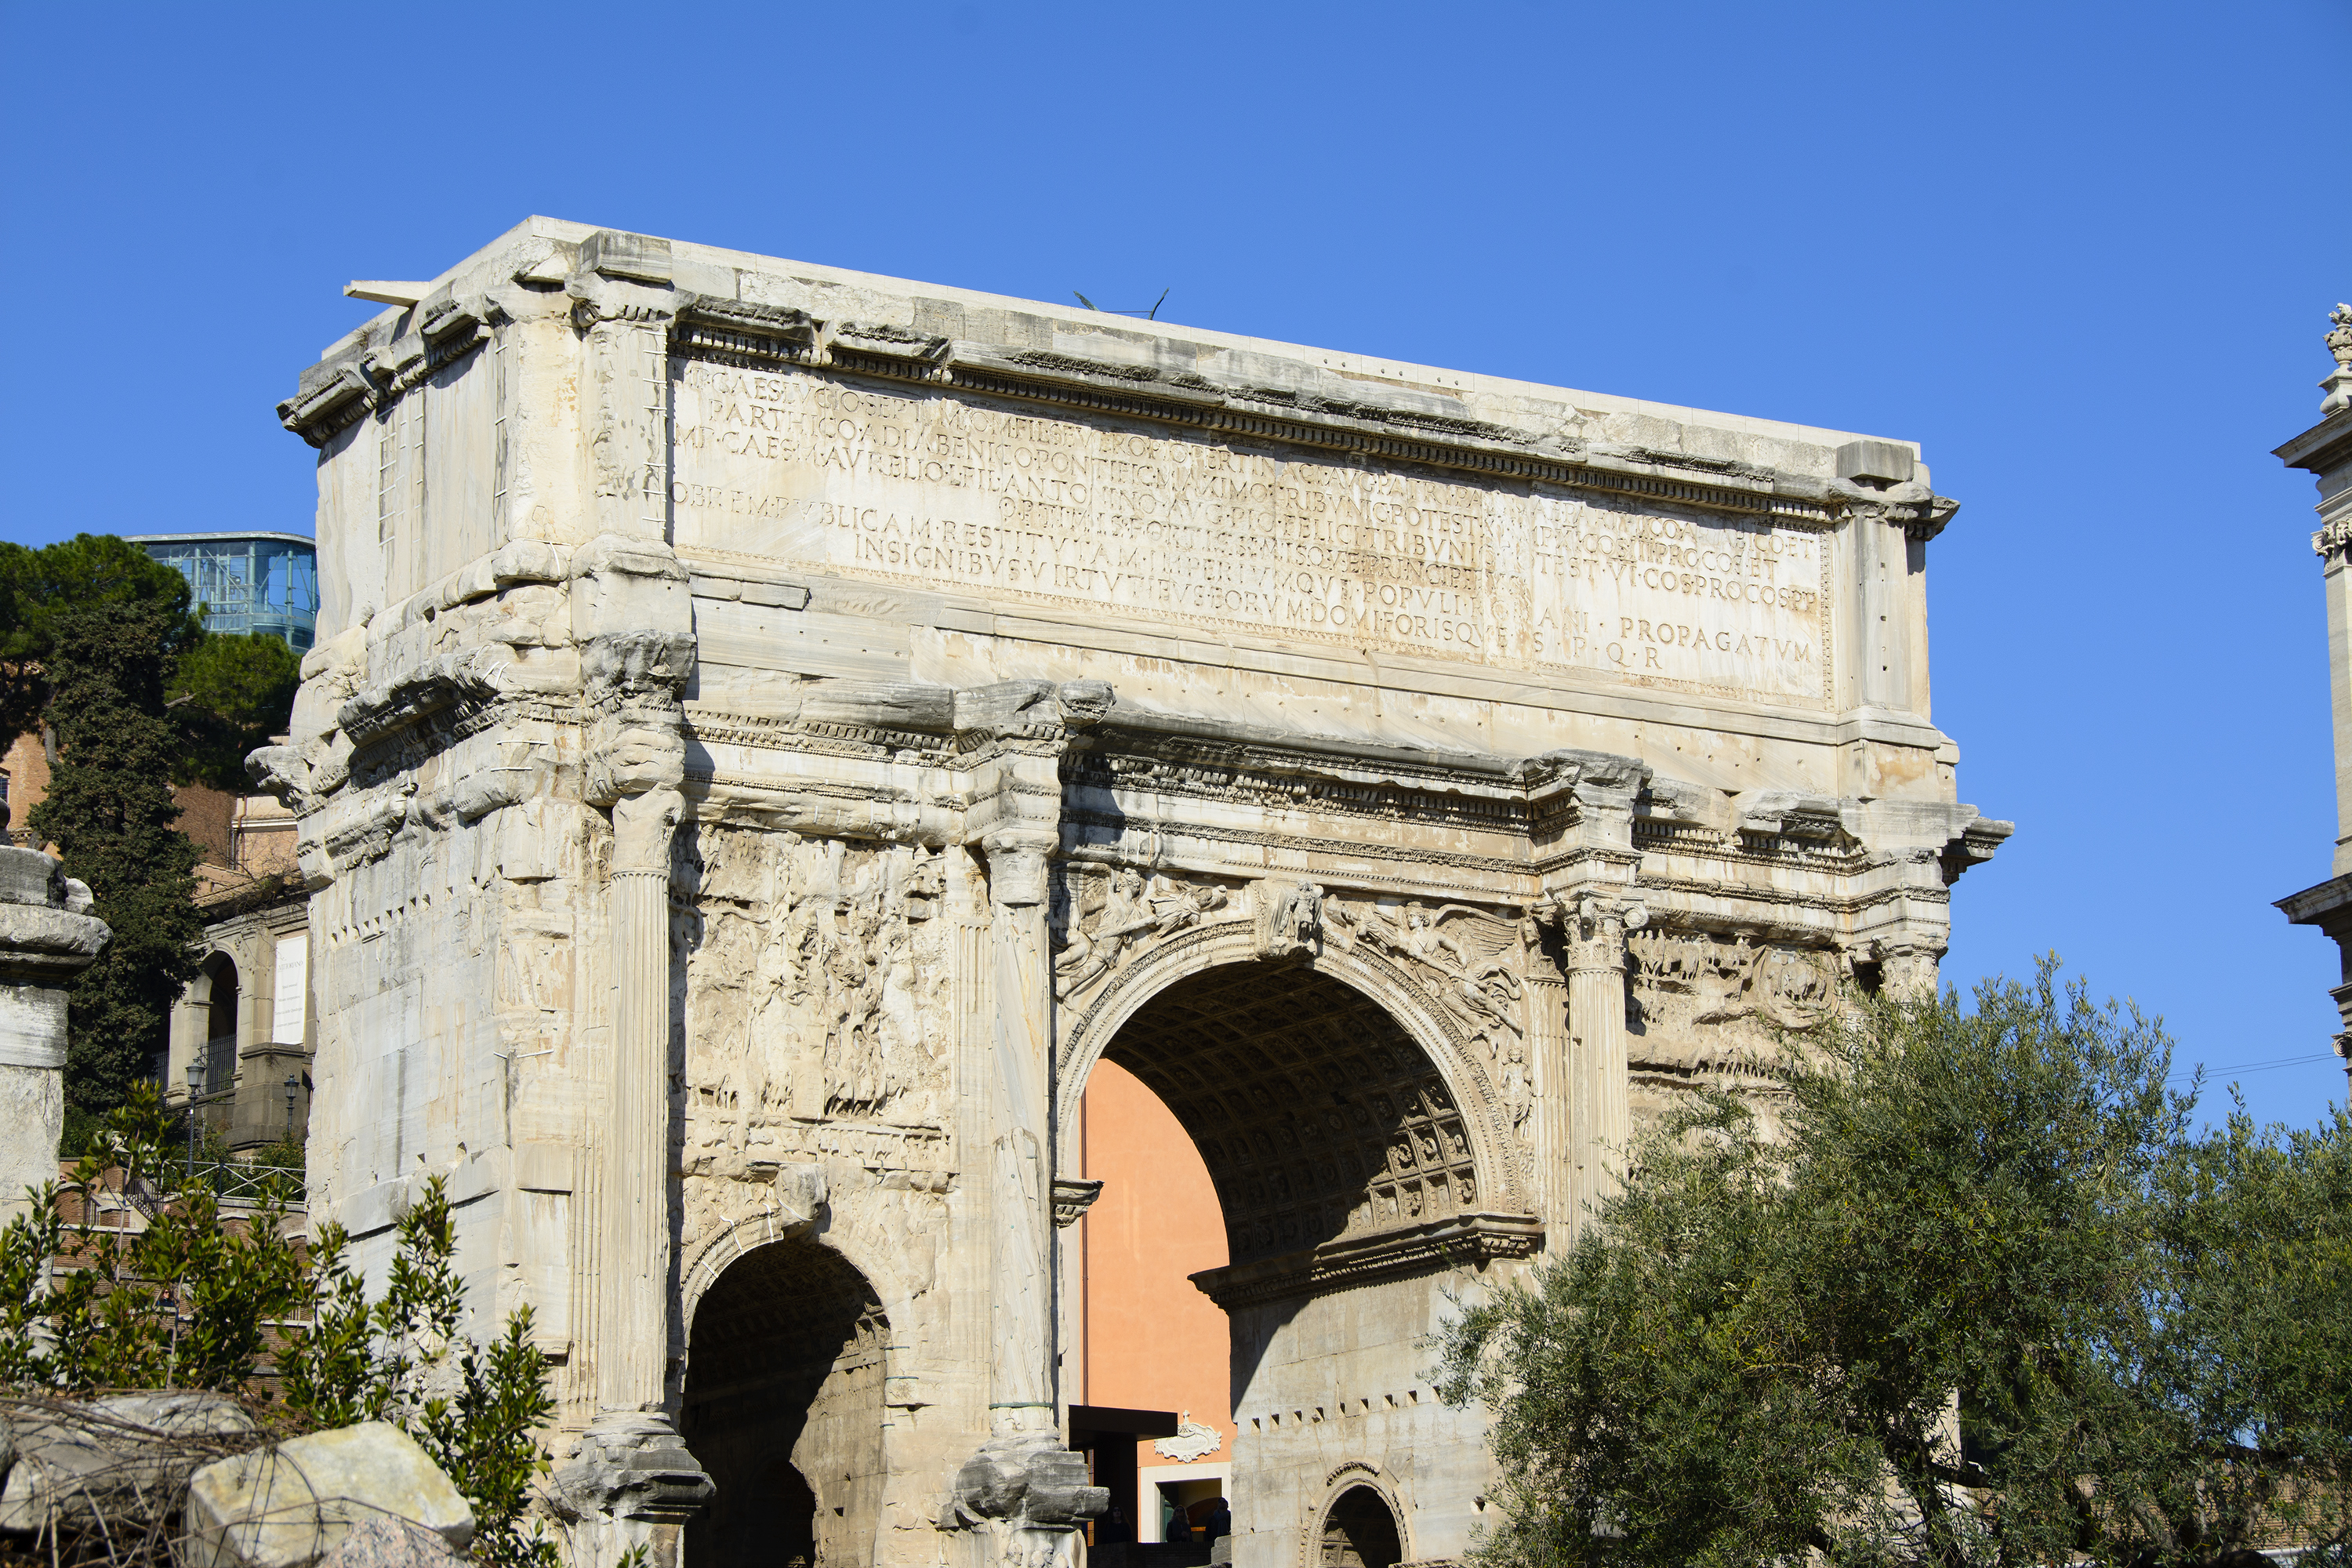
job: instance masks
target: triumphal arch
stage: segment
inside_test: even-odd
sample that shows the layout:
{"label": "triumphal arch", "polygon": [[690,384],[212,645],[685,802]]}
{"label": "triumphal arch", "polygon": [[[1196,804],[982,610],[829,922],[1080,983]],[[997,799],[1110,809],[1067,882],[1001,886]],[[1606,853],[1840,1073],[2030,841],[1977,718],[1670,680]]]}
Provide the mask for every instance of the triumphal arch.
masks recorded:
{"label": "triumphal arch", "polygon": [[475,1304],[530,1308],[560,1373],[554,1503],[592,1563],[646,1541],[660,1561],[1070,1564],[1101,1495],[1067,1444],[1062,1230],[1095,1194],[1060,1163],[1089,1070],[1117,1060],[1160,1095],[1198,1146],[1223,1211],[1231,1261],[1195,1279],[1232,1320],[1233,1561],[1243,1568],[1454,1557],[1473,1534],[1490,1478],[1478,1418],[1428,1395],[1429,1337],[1452,1300],[1495,1289],[1561,1244],[1643,1119],[1702,1085],[1753,1083],[1778,1030],[1819,1020],[1839,987],[1932,984],[1953,880],[2010,831],[1955,801],[1955,748],[1929,721],[1924,563],[1950,514],[1910,444],[1427,369],[533,218],[425,284],[373,286],[391,305],[304,373],[281,417],[318,450],[322,615],[290,742],[256,764],[299,814],[319,1033],[312,1204],[383,1256],[394,1218],[429,1176],[449,1182]]}

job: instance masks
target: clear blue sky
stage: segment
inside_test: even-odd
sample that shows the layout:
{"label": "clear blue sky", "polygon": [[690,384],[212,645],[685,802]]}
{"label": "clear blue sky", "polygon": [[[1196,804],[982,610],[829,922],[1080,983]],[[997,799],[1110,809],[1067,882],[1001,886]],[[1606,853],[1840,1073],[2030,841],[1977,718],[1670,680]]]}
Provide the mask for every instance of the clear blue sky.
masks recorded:
{"label": "clear blue sky", "polygon": [[[33,543],[77,531],[311,525],[310,453],[270,413],[316,352],[375,309],[339,296],[345,279],[427,277],[530,212],[1041,299],[1149,304],[1184,323],[1917,440],[1960,516],[1930,551],[1936,719],[1962,746],[1961,794],[2020,832],[1958,889],[1949,979],[2025,970],[2043,949],[2168,1019],[2189,1058],[2230,1069],[2322,1052],[2332,1029],[2333,944],[2278,916],[2270,900],[2324,879],[2334,833],[2324,627],[2308,481],[2267,454],[2316,418],[2325,310],[2352,292],[2343,75],[2352,47],[2347,0],[1947,5],[0,5],[8,343],[0,411],[17,464],[0,532]],[[2307,1123],[2345,1082],[2331,1058],[2244,1075],[2257,1113]]]}

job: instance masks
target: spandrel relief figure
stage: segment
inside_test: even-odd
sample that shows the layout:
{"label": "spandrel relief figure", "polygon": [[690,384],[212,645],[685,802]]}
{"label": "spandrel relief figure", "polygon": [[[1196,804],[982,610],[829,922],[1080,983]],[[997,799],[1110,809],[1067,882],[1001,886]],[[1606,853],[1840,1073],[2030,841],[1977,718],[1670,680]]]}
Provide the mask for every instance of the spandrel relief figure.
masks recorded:
{"label": "spandrel relief figure", "polygon": [[1161,876],[1148,877],[1131,866],[1109,872],[1079,872],[1066,890],[1066,914],[1055,963],[1056,995],[1068,999],[1107,977],[1150,940],[1164,939],[1227,907],[1231,897],[1223,888],[1205,883],[1189,883]]}
{"label": "spandrel relief figure", "polygon": [[1533,1091],[1527,1068],[1525,1047],[1515,1039],[1506,1046],[1502,1068],[1502,1098],[1515,1131],[1524,1138],[1533,1106]]}
{"label": "spandrel relief figure", "polygon": [[1484,1044],[1489,1061],[1499,1061],[1507,1043],[1525,1035],[1521,1015],[1523,945],[1517,926],[1465,905],[1444,904],[1432,910],[1415,900],[1396,910],[1380,903],[1347,903],[1328,900],[1329,921],[1352,942],[1387,952],[1417,974],[1467,1036]]}

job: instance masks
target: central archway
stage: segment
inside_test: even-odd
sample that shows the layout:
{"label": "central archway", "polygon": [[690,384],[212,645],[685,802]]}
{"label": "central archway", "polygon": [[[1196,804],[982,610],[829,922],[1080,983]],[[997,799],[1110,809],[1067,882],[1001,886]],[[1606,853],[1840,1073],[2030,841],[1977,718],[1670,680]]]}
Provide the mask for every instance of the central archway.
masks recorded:
{"label": "central archway", "polygon": [[[1263,961],[1227,933],[1204,932],[1141,955],[1082,1011],[1070,1030],[1064,1105],[1084,1095],[1084,1076],[1107,1060],[1152,1092],[1201,1157],[1224,1230],[1228,1262],[1192,1274],[1192,1282],[1224,1310],[1231,1333],[1227,1391],[1233,1443],[1225,1484],[1236,1568],[1313,1568],[1322,1556],[1333,1463],[1382,1475],[1396,1509],[1417,1509],[1418,1475],[1429,1474],[1441,1496],[1481,1490],[1485,1460],[1479,1416],[1444,1408],[1430,1387],[1430,1338],[1444,1323],[1449,1299],[1476,1289],[1489,1259],[1528,1256],[1542,1233],[1517,1196],[1522,1173],[1504,1141],[1491,1086],[1431,1005],[1375,955],[1327,952],[1310,963]],[[1365,1568],[1388,1568],[1397,1560],[1370,1514],[1348,1514],[1338,1537]],[[1414,1514],[1441,1543],[1467,1533],[1472,1521]]]}
{"label": "central archway", "polygon": [[1209,1172],[1226,1221],[1231,1264],[1243,1265],[1358,1234],[1478,1210],[1480,1188],[1468,1130],[1441,1072],[1402,1026],[1370,997],[1337,979],[1305,969],[1251,963],[1214,968],[1166,987],[1126,1022],[1103,1052],[1156,1092],[1192,1137]]}

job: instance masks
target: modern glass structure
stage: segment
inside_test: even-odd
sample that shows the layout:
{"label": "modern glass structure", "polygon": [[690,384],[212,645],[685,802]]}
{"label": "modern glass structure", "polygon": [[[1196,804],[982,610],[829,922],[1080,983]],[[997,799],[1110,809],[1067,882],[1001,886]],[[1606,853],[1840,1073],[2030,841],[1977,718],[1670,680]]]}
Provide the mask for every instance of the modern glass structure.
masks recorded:
{"label": "modern glass structure", "polygon": [[125,536],[187,578],[210,630],[224,633],[266,632],[281,637],[299,653],[311,648],[320,598],[315,546],[310,538],[282,532],[193,532]]}

